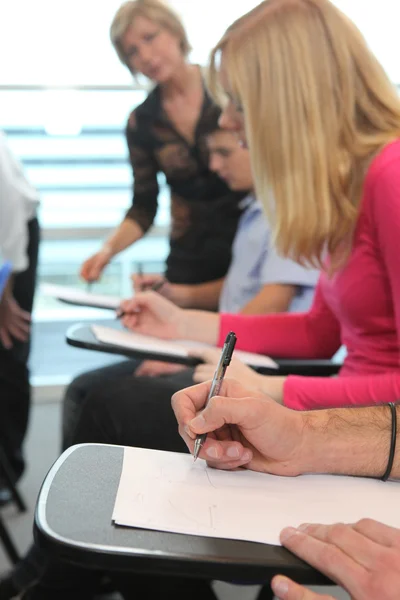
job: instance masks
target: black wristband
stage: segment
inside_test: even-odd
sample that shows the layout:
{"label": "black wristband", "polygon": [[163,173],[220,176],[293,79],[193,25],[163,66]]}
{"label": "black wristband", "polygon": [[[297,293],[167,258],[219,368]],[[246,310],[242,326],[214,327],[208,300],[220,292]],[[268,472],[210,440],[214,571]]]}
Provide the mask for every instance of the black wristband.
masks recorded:
{"label": "black wristband", "polygon": [[396,405],[393,403],[389,403],[388,405],[391,411],[392,423],[391,432],[391,436],[390,449],[387,467],[385,472],[383,476],[381,477],[382,481],[386,481],[389,479],[393,466],[394,458],[396,449],[397,433],[397,414]]}

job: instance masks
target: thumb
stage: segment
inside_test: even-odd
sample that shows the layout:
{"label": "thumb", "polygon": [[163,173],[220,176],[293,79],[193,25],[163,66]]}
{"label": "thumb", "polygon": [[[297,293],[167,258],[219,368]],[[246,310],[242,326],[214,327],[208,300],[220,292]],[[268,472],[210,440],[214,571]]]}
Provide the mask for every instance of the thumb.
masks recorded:
{"label": "thumb", "polygon": [[251,426],[260,420],[255,418],[257,411],[254,406],[255,401],[251,398],[232,398],[216,396],[211,398],[207,406],[202,413],[193,419],[189,424],[194,433],[206,433],[214,431],[221,428],[226,424],[231,424]]}
{"label": "thumb", "polygon": [[274,577],[271,583],[271,587],[276,597],[280,600],[335,600],[332,596],[318,594],[294,582],[287,578],[277,575],[279,576]]}

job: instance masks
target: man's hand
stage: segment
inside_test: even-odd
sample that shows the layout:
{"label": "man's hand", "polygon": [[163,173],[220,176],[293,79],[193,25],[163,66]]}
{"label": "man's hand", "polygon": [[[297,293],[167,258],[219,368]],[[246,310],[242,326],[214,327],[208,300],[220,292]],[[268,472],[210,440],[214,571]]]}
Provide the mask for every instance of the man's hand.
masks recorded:
{"label": "man's hand", "polygon": [[0,340],[5,349],[10,349],[13,345],[13,339],[23,342],[29,339],[31,314],[21,309],[11,293],[5,293],[0,301]]}
{"label": "man's hand", "polygon": [[[329,526],[321,525],[302,525],[298,529],[288,528],[281,533],[281,543],[292,552],[326,575],[347,591],[354,600],[395,600],[399,599],[400,581],[400,531],[369,519],[365,519],[353,525],[338,524]],[[277,597],[283,600],[310,600],[330,597],[314,595],[286,578],[277,575],[272,582],[272,588]]]}
{"label": "man's hand", "polygon": [[158,377],[164,375],[168,375],[177,373],[182,371],[186,369],[187,367],[183,365],[173,363],[157,361],[147,360],[141,363],[134,373],[134,377]]}
{"label": "man's hand", "polygon": [[131,275],[134,293],[138,294],[145,291],[150,291],[156,286],[158,287],[157,291],[161,294],[170,299],[169,296],[169,288],[172,286],[167,281],[163,275],[157,274],[143,274],[135,273]]}
{"label": "man's hand", "polygon": [[191,452],[193,452],[196,435],[208,432],[207,439],[200,453],[200,457],[205,459],[211,467],[223,469],[233,469],[244,467],[253,470],[287,476],[299,475],[302,471],[302,458],[307,465],[307,456],[303,454],[304,439],[308,414],[288,410],[266,396],[245,388],[235,380],[225,379],[220,390],[221,395],[211,399],[204,410],[212,382],[206,382],[180,391],[172,397],[172,406],[177,419],[180,433]]}

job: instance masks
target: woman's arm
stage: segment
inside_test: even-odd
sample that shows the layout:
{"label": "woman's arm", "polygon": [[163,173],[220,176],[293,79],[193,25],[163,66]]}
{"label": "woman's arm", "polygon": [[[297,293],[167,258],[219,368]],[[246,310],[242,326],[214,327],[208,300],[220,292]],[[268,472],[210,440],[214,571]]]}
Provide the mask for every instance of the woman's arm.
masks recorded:
{"label": "woman's arm", "polygon": [[[387,275],[391,297],[387,297],[388,316],[393,309],[397,333],[397,347],[400,343],[400,275],[398,242],[400,235],[400,151],[397,158],[395,155],[392,159],[373,171],[369,178],[366,186],[365,211],[371,227],[371,246],[376,248],[376,252],[383,265],[382,267]],[[397,401],[400,397],[400,364],[398,369],[384,374],[377,374],[331,379],[288,377],[284,387],[284,404],[295,409],[311,409],[325,407],[378,404],[384,402]]]}
{"label": "woman's arm", "polygon": [[130,161],[132,168],[134,180],[133,195],[133,203],[127,212],[124,220],[106,242],[104,246],[113,256],[128,247],[143,236],[151,226],[157,213],[159,188],[157,178],[158,167],[152,152],[148,148],[146,133],[142,131],[135,111],[130,116],[126,130],[126,137]]}
{"label": "woman's arm", "polygon": [[305,313],[259,315],[255,316],[222,314],[219,335],[219,344],[221,346],[229,330],[234,330],[238,338],[237,348],[243,350],[283,358],[330,358],[340,348],[340,327],[338,321],[325,302],[319,282],[317,287],[313,304],[309,312]]}
{"label": "woman's arm", "polygon": [[130,160],[134,178],[133,203],[122,222],[105,242],[99,251],[84,262],[81,269],[81,276],[88,281],[94,281],[98,279],[106,266],[114,256],[143,237],[154,221],[157,210],[159,188],[157,178],[158,167],[153,155],[148,146],[147,133],[137,127],[136,115],[134,111],[129,119],[126,131],[126,136]]}

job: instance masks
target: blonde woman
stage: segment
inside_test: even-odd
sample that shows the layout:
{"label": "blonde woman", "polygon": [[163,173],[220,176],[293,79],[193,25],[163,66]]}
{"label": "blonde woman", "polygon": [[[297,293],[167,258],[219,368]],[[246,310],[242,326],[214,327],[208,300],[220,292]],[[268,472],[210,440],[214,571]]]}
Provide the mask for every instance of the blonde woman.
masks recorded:
{"label": "blonde woman", "polygon": [[[257,192],[274,226],[276,243],[282,254],[323,268],[314,303],[309,313],[256,316],[214,315],[181,311],[152,294],[141,296],[125,305],[125,311],[142,310],[126,317],[124,325],[138,331],[221,344],[229,330],[237,332],[239,348],[279,357],[306,358],[329,358],[344,344],[348,353],[339,377],[331,379],[291,376],[287,377],[263,377],[238,363],[230,368],[230,375],[293,409],[307,409],[394,401],[400,397],[400,276],[398,242],[400,236],[400,98],[355,25],[327,0],[267,0],[230,27],[211,55],[211,79],[214,88],[221,83],[229,100],[221,119],[221,125],[237,134],[250,151]],[[206,354],[208,365],[197,367],[197,382],[211,378],[216,355]]]}
{"label": "blonde woman", "polygon": [[81,269],[81,276],[88,281],[97,280],[105,267],[114,256],[143,237],[152,225],[157,212],[159,188],[157,175],[164,172],[171,191],[171,218],[170,253],[167,259],[165,275],[169,282],[177,284],[198,284],[223,278],[228,270],[231,257],[231,247],[240,214],[238,204],[245,194],[230,191],[226,184],[208,168],[209,159],[206,138],[208,133],[215,130],[219,116],[218,109],[207,93],[199,66],[189,63],[188,56],[191,48],[184,27],[177,15],[162,0],[129,0],[118,9],[111,26],[111,40],[121,61],[134,76],[143,75],[155,85],[145,101],[130,114],[126,130],[127,141],[134,178],[133,203],[122,222],[97,253],[85,261]]}

